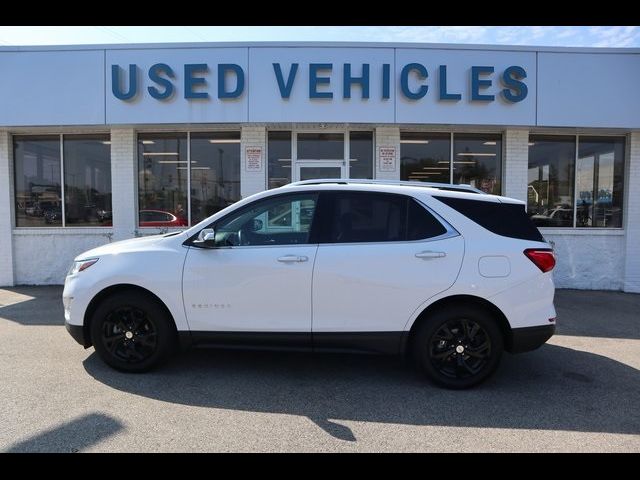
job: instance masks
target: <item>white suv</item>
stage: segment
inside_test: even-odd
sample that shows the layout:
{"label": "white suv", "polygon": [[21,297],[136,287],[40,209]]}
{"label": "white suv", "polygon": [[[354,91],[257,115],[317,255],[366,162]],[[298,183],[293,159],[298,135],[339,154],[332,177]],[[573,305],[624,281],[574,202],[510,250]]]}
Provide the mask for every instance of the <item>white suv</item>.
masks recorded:
{"label": "white suv", "polygon": [[528,218],[522,201],[486,194],[467,186],[361,180],[315,180],[299,182],[248,197],[184,231],[113,243],[79,254],[67,276],[63,296],[66,325],[71,335],[86,348],[92,345],[103,360],[115,369],[140,373],[158,365],[179,347],[206,346],[402,354],[410,354],[431,380],[448,388],[465,388],[479,383],[495,371],[503,350],[513,353],[536,349],[552,336],[555,328],[554,287],[551,271],[556,263],[553,251]]}

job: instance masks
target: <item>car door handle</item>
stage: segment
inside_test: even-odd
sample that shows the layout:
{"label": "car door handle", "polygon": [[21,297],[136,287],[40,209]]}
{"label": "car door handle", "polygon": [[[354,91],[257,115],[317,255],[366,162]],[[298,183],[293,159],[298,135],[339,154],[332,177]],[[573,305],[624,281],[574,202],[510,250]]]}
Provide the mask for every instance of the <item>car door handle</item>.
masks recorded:
{"label": "car door handle", "polygon": [[304,262],[308,261],[308,257],[306,256],[289,255],[285,255],[285,256],[278,257],[277,261],[285,263],[300,262]]}
{"label": "car door handle", "polygon": [[415,254],[415,257],[423,259],[441,258],[446,256],[445,252],[428,251],[424,251]]}

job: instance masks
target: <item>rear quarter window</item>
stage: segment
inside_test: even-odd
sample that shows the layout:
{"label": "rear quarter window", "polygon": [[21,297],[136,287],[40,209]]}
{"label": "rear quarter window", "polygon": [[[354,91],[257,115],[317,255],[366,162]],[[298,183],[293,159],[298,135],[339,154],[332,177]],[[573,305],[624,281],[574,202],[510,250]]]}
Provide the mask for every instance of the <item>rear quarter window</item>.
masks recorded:
{"label": "rear quarter window", "polygon": [[498,203],[450,197],[433,196],[438,200],[457,211],[481,226],[495,234],[507,237],[525,240],[544,242],[543,238],[539,231],[527,215],[525,210],[525,206],[521,204]]}

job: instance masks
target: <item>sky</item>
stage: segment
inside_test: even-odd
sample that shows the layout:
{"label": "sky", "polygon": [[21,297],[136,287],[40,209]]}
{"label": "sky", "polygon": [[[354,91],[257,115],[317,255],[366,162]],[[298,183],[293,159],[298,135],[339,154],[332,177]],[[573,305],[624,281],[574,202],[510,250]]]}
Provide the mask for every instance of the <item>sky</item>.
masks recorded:
{"label": "sky", "polygon": [[367,41],[390,42],[460,43],[510,45],[589,47],[640,47],[640,26],[352,26],[156,26],[6,26],[0,26],[0,46],[142,43],[254,41]]}

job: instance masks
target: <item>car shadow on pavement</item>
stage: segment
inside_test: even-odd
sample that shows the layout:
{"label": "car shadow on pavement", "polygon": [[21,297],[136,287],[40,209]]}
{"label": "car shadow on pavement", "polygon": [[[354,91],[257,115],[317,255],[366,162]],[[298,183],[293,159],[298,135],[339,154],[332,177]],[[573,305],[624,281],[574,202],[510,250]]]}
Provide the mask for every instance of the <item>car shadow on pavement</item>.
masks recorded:
{"label": "car shadow on pavement", "polygon": [[23,325],[35,326],[50,325],[64,325],[64,312],[62,300],[62,286],[55,285],[53,286],[28,286],[5,288],[0,289],[0,319],[5,319]]}
{"label": "car shadow on pavement", "polygon": [[603,356],[548,344],[536,351],[515,356],[506,355],[496,375],[473,390],[451,391],[434,387],[418,372],[399,358],[332,354],[319,355],[294,353],[193,350],[180,355],[160,370],[145,374],[126,374],[115,371],[103,364],[94,352],[84,362],[85,370],[101,383],[118,390],[162,401],[193,406],[306,416],[334,438],[355,442],[355,435],[343,421],[392,423],[422,426],[440,426],[550,430],[640,434],[640,413],[635,406],[640,396],[640,371]]}
{"label": "car shadow on pavement", "polygon": [[6,453],[36,452],[57,453],[76,453],[94,445],[106,438],[114,435],[123,429],[123,425],[118,420],[106,415],[97,413],[91,413],[70,421],[48,430],[37,434],[12,445],[7,449]]}

